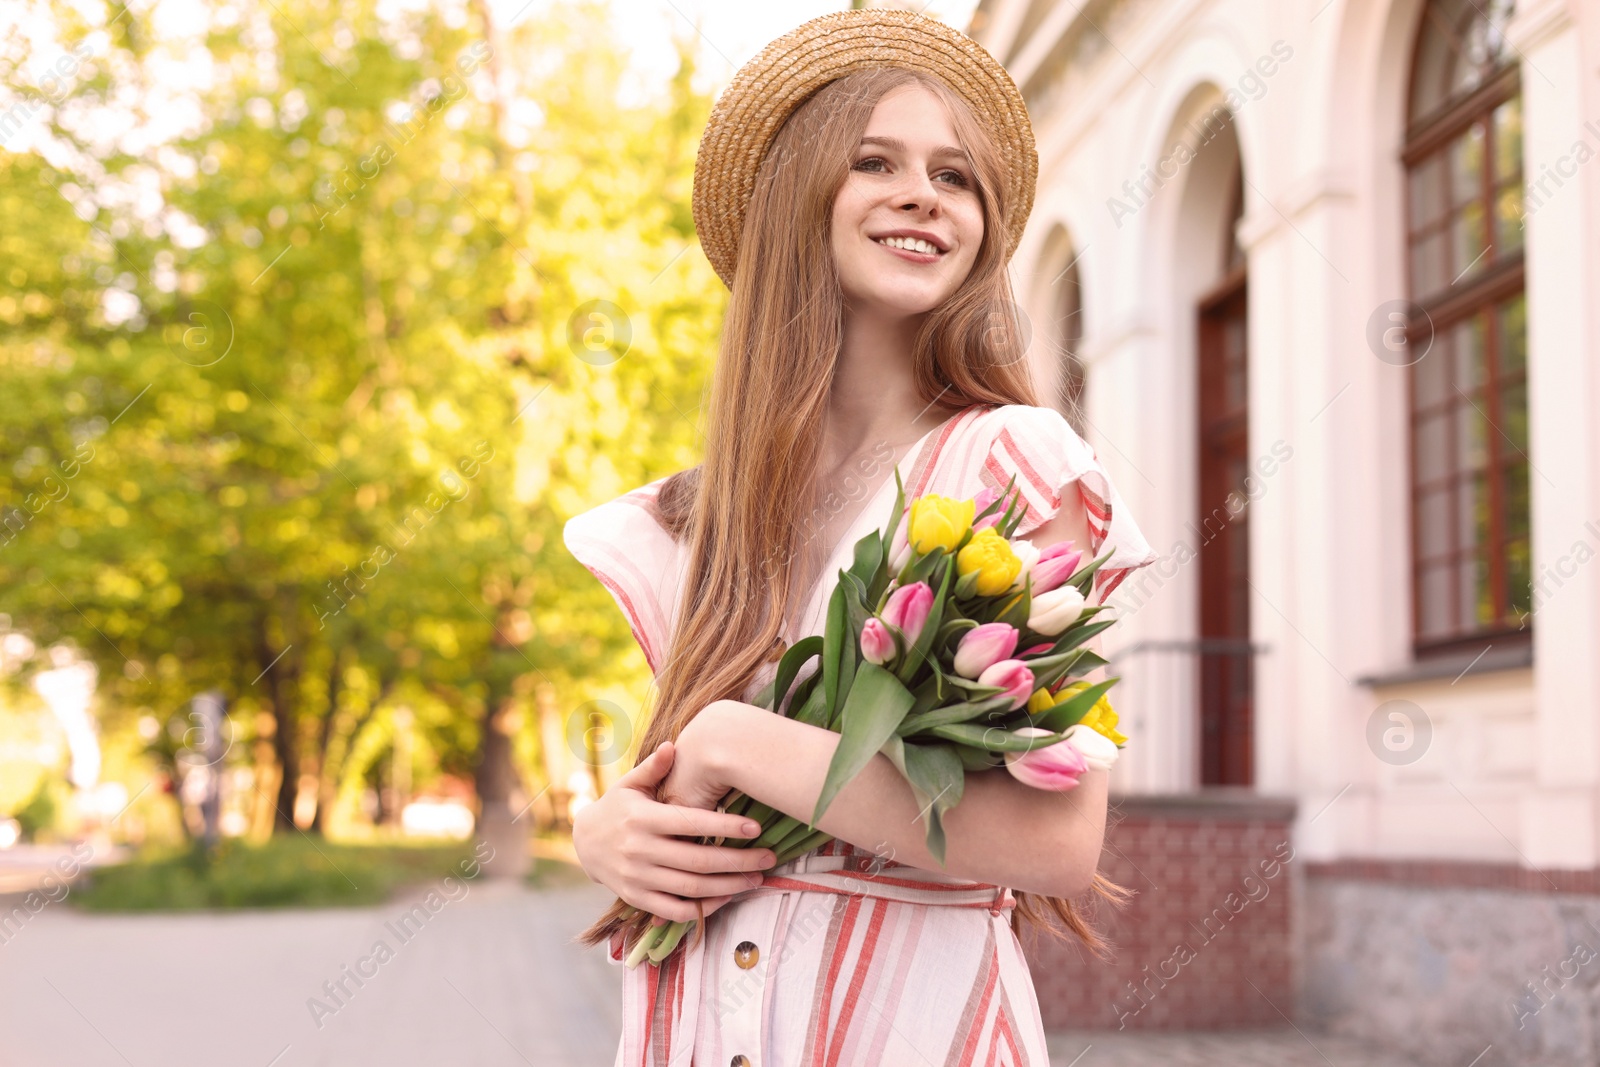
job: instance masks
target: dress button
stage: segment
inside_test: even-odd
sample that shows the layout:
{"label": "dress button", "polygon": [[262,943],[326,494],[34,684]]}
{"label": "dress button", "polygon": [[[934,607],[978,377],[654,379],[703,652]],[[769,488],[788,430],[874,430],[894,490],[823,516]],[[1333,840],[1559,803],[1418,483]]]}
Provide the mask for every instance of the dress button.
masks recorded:
{"label": "dress button", "polygon": [[742,1054],[738,1054],[733,1057],[731,1063],[731,1067],[750,1067],[751,1062],[748,1057]]}
{"label": "dress button", "polygon": [[737,966],[742,969],[749,969],[755,965],[759,958],[759,949],[755,944],[749,941],[742,941],[734,948],[734,960]]}

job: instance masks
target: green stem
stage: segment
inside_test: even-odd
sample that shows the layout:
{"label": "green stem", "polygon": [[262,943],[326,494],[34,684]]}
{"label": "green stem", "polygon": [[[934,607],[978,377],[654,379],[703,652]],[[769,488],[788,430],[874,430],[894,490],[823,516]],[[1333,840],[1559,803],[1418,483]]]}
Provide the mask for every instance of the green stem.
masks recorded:
{"label": "green stem", "polygon": [[647,954],[652,963],[658,964],[673,951],[689,929],[694,925],[694,921],[684,922],[675,921],[665,925],[663,929],[667,931]]}
{"label": "green stem", "polygon": [[802,824],[792,816],[784,815],[771,825],[767,827],[759,837],[747,843],[744,847],[762,848],[774,846],[786,837],[798,826]]}
{"label": "green stem", "polygon": [[798,823],[790,833],[773,846],[774,854],[781,854],[785,849],[790,848],[818,832],[813,830],[808,824]]}
{"label": "green stem", "polygon": [[775,866],[781,865],[820,846],[831,839],[830,835],[820,829],[807,835],[804,839],[777,853],[777,859]]}
{"label": "green stem", "polygon": [[631,969],[637,966],[664,935],[667,924],[649,926],[639,938],[626,960],[626,966]]}

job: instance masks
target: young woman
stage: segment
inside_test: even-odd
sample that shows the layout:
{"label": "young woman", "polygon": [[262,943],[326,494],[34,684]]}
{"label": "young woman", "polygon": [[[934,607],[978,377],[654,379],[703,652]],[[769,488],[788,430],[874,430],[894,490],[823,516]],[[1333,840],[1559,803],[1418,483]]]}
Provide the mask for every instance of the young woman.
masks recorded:
{"label": "young woman", "polygon": [[1042,925],[1054,916],[1096,951],[1104,945],[1070,901],[1091,892],[1116,902],[1122,891],[1096,874],[1106,815],[1107,773],[1091,770],[1071,792],[1036,791],[1001,770],[969,773],[962,801],[946,815],[946,864],[927,853],[919,805],[888,759],[880,754],[837,796],[818,826],[837,839],[770,872],[774,854],[698,842],[755,835],[754,823],[714,809],[732,788],[782,811],[809,819],[839,736],[751,705],[787,644],[821,630],[832,581],[862,535],[888,521],[897,469],[909,498],[929,492],[965,498],[1015,477],[1029,512],[1017,532],[1041,547],[1066,539],[1113,557],[1096,578],[1099,598],[1153,557],[1090,448],[1055,409],[1035,404],[1005,269],[1031,205],[1037,162],[1025,108],[1004,69],[970,39],[932,20],[897,11],[853,11],[816,19],[767,47],[720,96],[696,159],[694,209],[702,245],[732,293],[707,408],[705,461],[570,519],[565,543],[617,598],[655,673],[657,700],[634,768],[576,818],[574,841],[585,870],[621,900],[582,937],[619,963],[645,920],[623,904],[664,919],[701,919],[697,932],[661,964],[626,971],[619,1064],[683,1067],[903,1064],[1048,1064],[1038,1003],[1016,934],[1018,913]]}

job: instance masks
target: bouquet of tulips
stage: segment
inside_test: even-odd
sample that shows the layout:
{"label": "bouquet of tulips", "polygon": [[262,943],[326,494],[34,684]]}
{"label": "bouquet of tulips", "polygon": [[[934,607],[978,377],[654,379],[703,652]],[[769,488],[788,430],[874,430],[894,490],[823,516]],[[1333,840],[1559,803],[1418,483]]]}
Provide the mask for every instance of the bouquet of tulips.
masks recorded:
{"label": "bouquet of tulips", "polygon": [[[1019,781],[1044,790],[1071,790],[1085,771],[1111,767],[1125,742],[1105,694],[1117,678],[1090,685],[1080,677],[1107,663],[1083,644],[1115,622],[1087,600],[1095,573],[1111,553],[1082,565],[1082,553],[1067,541],[1039,550],[1023,539],[1010,540],[1028,507],[1007,487],[960,500],[929,493],[904,505],[904,490],[896,470],[897,495],[888,528],[862,537],[831,595],[824,634],[804,638],[788,648],[757,704],[841,735],[810,822],[803,822],[735,791],[718,807],[760,822],[764,832],[756,839],[715,842],[735,847],[772,848],[779,866],[831,839],[814,826],[840,790],[881,751],[907,780],[925,814],[927,847],[942,865],[946,846],[941,816],[961,800],[965,771],[1005,766]],[[693,920],[648,926],[626,959],[630,968],[647,959],[659,965],[694,924]],[[803,666],[820,656],[820,667],[796,685]]]}

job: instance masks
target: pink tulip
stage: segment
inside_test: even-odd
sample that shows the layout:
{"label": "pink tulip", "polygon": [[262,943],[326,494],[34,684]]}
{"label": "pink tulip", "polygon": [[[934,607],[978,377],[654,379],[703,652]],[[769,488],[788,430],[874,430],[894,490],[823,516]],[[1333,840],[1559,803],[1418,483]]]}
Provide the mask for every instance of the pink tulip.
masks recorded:
{"label": "pink tulip", "polygon": [[1075,572],[1082,557],[1081,551],[1074,548],[1072,541],[1062,541],[1051,545],[1042,550],[1031,571],[1032,581],[1032,591],[1035,595],[1056,589]]}
{"label": "pink tulip", "polygon": [[930,613],[933,602],[933,592],[927,582],[917,582],[910,585],[898,588],[890,595],[880,616],[884,623],[897,627],[902,633],[908,647],[916,641]]}
{"label": "pink tulip", "polygon": [[1046,643],[1031,646],[1020,654],[1024,656],[1029,656],[1049,651],[1053,649],[1054,645]]}
{"label": "pink tulip", "polygon": [[1019,635],[1017,630],[1009,624],[996,622],[980,625],[968,631],[959,642],[954,659],[954,668],[957,674],[969,679],[976,679],[989,667],[995,663],[1008,658],[1013,654]]}
{"label": "pink tulip", "polygon": [[883,622],[876,617],[871,617],[864,623],[860,641],[861,654],[867,661],[880,666],[892,659],[897,652],[893,636]]}
{"label": "pink tulip", "polygon": [[889,561],[889,574],[896,575],[901,571],[909,560],[911,551],[908,538],[909,518],[909,508],[906,508],[902,515],[892,539],[888,555]]}
{"label": "pink tulip", "polygon": [[[999,498],[1000,490],[993,487],[986,487],[974,496],[974,515],[982,512]],[[976,519],[972,525],[974,531],[991,526],[998,522],[1004,511],[1003,507],[993,513],[980,519]]]}
{"label": "pink tulip", "polygon": [[1035,678],[1033,673],[1021,660],[1005,659],[992,664],[980,674],[977,680],[980,685],[1000,687],[1002,694],[1013,698],[1013,708],[1019,708],[1026,704],[1033,692]]}
{"label": "pink tulip", "polygon": [[[1069,741],[1063,740],[1052,744],[1024,752],[1008,752],[1004,754],[1007,768],[1014,777],[1025,784],[1038,789],[1053,791],[1066,791],[1077,787],[1081,776],[1090,769],[1088,761]],[[1052,732],[1038,727],[1023,727],[1011,732],[1015,736],[1032,737],[1039,736],[1050,736]]]}

